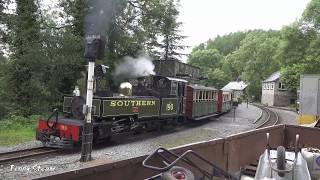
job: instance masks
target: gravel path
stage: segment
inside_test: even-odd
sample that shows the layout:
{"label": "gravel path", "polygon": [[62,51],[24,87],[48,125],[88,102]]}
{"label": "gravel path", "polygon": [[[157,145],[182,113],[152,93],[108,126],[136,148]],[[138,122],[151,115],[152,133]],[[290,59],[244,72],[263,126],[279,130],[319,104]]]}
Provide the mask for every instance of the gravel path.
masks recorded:
{"label": "gravel path", "polygon": [[[220,137],[224,137],[233,134],[241,132],[254,128],[253,121],[259,117],[261,113],[260,109],[250,105],[247,108],[246,104],[242,104],[235,110],[236,118],[234,118],[234,112],[233,110],[226,114],[205,123],[183,127],[161,135],[153,133],[146,138],[134,138],[124,143],[105,147],[93,150],[92,156],[96,159],[111,159],[115,161],[126,159],[148,154],[160,146],[169,148],[185,144],[208,140]],[[0,179],[16,179],[37,177],[43,175],[56,174],[56,173],[80,168],[85,165],[79,162],[80,157],[79,153],[68,155],[61,155],[54,158],[45,158],[33,160],[28,160],[21,162],[0,166]]]}
{"label": "gravel path", "polygon": [[39,141],[34,140],[34,141],[27,142],[23,143],[10,147],[1,147],[0,145],[0,153],[6,152],[15,151],[26,149],[34,148],[38,147],[42,147],[43,146],[41,142]]}
{"label": "gravel path", "polygon": [[269,109],[277,113],[278,113],[280,119],[280,123],[283,124],[298,125],[298,114],[296,112],[284,110],[273,108],[271,108]]}

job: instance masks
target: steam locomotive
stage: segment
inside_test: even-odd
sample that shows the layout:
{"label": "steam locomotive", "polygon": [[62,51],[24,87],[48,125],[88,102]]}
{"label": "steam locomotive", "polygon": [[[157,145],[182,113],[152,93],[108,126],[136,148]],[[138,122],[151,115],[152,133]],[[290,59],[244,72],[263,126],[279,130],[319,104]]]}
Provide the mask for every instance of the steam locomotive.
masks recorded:
{"label": "steam locomotive", "polygon": [[[150,75],[126,79],[119,87],[118,92],[111,90],[110,82],[104,66],[96,66],[94,92],[92,113],[93,119],[93,141],[106,141],[115,136],[119,135],[139,133],[160,128],[165,126],[178,125],[187,121],[197,121],[211,117],[228,111],[232,108],[231,96],[231,92],[219,90],[213,87],[204,86],[199,84],[201,77],[199,68],[178,61],[170,60],[165,62],[161,61],[152,61],[155,65],[156,75]],[[49,119],[40,119],[38,125],[36,139],[41,141],[45,146],[56,147],[73,147],[73,145],[80,143],[84,124],[83,106],[85,103],[85,98],[76,90],[74,95],[65,96],[63,102],[62,115],[59,115],[57,108]]]}

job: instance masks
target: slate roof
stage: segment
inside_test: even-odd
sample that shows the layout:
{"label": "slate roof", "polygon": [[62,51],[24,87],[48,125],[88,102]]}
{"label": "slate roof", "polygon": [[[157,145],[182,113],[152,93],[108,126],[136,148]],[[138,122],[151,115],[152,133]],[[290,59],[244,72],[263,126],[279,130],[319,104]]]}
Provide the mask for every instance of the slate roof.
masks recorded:
{"label": "slate roof", "polygon": [[193,89],[198,90],[218,90],[216,88],[212,87],[208,87],[201,85],[187,85]]}
{"label": "slate roof", "polygon": [[245,89],[247,87],[247,83],[246,85],[243,81],[232,81],[230,82],[225,86],[221,89],[224,91],[239,90],[241,91]]}
{"label": "slate roof", "polygon": [[262,82],[272,82],[276,81],[280,79],[280,72],[278,71],[276,72],[271,75],[266,79]]}

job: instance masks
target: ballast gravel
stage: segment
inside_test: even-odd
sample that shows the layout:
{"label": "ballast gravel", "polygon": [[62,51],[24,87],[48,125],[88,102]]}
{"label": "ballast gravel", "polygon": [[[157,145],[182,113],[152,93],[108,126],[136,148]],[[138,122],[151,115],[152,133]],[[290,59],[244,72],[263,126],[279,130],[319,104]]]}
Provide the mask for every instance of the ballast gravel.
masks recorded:
{"label": "ballast gravel", "polygon": [[[260,116],[261,112],[259,108],[241,103],[235,111],[236,118],[232,109],[230,112],[219,117],[202,123],[189,125],[184,127],[174,129],[164,133],[149,133],[140,137],[130,137],[130,139],[123,142],[116,142],[112,145],[106,145],[93,150],[92,155],[94,159],[109,159],[116,161],[135,157],[145,155],[150,153],[160,146],[162,147],[169,148],[181,145],[223,137],[252,129],[256,126],[252,123]],[[30,159],[5,165],[0,165],[0,179],[13,179],[34,178],[81,168],[85,165],[79,162],[80,156],[80,152],[72,154],[62,155],[54,157],[47,157],[34,159]],[[26,144],[12,148],[14,150],[29,148],[38,146],[38,143],[33,142],[27,146]],[[12,150],[9,148],[0,148],[0,150]]]}

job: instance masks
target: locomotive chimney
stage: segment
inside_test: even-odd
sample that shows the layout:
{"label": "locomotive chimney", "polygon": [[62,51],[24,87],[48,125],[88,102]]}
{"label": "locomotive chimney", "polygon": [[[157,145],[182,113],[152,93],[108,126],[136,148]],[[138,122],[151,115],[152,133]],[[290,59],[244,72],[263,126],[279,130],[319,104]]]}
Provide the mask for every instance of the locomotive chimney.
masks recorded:
{"label": "locomotive chimney", "polygon": [[94,84],[94,73],[95,63],[96,59],[100,59],[103,58],[104,54],[105,44],[105,39],[103,36],[99,35],[88,35],[85,40],[86,40],[85,45],[85,52],[84,56],[88,61],[88,69],[87,88],[86,105],[84,105],[83,110],[84,115],[85,113],[85,118],[84,127],[82,133],[82,140],[81,157],[80,161],[82,162],[86,162],[91,160],[92,159],[91,155],[92,149],[93,132],[92,115],[91,111],[92,111],[93,88]]}
{"label": "locomotive chimney", "polygon": [[90,61],[94,61],[97,59],[101,59],[104,57],[105,43],[105,37],[101,35],[97,34],[99,35],[87,35],[85,39],[86,40],[85,51],[85,55],[84,53],[85,58],[89,60],[90,63]]}

